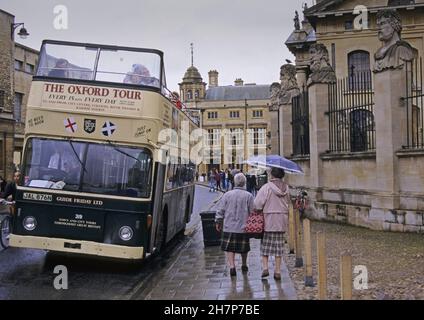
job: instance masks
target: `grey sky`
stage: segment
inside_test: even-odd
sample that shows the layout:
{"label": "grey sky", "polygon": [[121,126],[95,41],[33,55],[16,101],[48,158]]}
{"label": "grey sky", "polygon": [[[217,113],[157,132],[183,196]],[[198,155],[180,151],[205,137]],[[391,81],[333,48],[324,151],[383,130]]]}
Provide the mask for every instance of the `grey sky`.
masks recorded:
{"label": "grey sky", "polygon": [[[235,78],[242,78],[246,83],[269,84],[278,80],[280,67],[286,58],[294,59],[284,44],[293,29],[294,10],[301,11],[302,1],[264,0],[126,0],[112,1],[88,0],[1,0],[0,8],[15,15],[15,22],[24,22],[30,36],[25,41],[16,37],[19,43],[38,49],[43,39],[51,39],[152,48],[164,50],[168,87],[173,90],[177,89],[184,73],[191,63],[190,56],[190,42],[194,43],[195,49],[194,64],[202,74],[204,81],[208,82],[207,72],[212,69],[219,70],[219,85],[232,85]],[[54,15],[53,8],[59,4],[67,6],[69,15],[69,30],[55,30],[53,26]]]}

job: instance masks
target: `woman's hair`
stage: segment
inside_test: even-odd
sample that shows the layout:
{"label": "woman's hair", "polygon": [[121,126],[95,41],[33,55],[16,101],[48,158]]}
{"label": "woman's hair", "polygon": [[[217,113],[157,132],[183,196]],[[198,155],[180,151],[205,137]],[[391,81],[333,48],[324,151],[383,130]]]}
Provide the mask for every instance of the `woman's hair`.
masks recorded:
{"label": "woman's hair", "polygon": [[284,178],[285,174],[285,171],[283,169],[277,168],[272,168],[270,174],[271,172],[271,176],[275,178],[280,179]]}
{"label": "woman's hair", "polygon": [[235,187],[243,188],[246,184],[246,178],[244,174],[243,173],[239,173],[234,176],[234,183]]}

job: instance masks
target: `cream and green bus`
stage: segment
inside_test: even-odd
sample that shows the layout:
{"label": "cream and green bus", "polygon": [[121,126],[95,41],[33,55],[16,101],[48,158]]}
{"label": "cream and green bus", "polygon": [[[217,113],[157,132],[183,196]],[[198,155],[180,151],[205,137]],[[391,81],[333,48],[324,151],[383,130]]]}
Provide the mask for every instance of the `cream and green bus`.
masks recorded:
{"label": "cream and green bus", "polygon": [[22,181],[16,196],[16,207],[10,243],[12,247],[30,248],[124,259],[142,259],[159,250],[177,234],[183,233],[193,208],[195,165],[180,156],[171,158],[159,138],[161,132],[172,129],[180,133],[183,122],[188,123],[190,132],[197,128],[197,124],[171,100],[166,87],[163,53],[158,50],[76,43],[46,40],[42,44],[37,71],[31,87],[26,118],[25,143],[22,162]]}

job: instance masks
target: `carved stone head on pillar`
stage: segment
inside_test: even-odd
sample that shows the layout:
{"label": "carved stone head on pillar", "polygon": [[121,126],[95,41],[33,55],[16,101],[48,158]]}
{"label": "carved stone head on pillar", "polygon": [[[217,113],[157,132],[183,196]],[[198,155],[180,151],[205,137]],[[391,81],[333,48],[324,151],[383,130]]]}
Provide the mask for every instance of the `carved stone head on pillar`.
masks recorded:
{"label": "carved stone head on pillar", "polygon": [[334,70],[330,64],[329,59],[329,54],[327,49],[324,44],[313,44],[310,48],[310,54],[311,58],[310,67],[311,74],[308,80],[308,85],[319,83],[332,83],[336,82],[336,76]]}
{"label": "carved stone head on pillar", "polygon": [[281,87],[279,98],[279,105],[286,105],[291,103],[292,98],[296,96],[300,93],[296,77],[297,72],[295,66],[291,64],[286,64],[281,67],[280,71],[280,75]]}
{"label": "carved stone head on pillar", "polygon": [[279,107],[279,99],[281,86],[279,83],[275,82],[271,84],[270,89],[270,105],[269,110],[272,111],[278,111]]}
{"label": "carved stone head on pillar", "polygon": [[405,62],[411,61],[418,56],[418,51],[409,44],[401,39],[402,23],[399,13],[395,10],[386,9],[378,12],[377,17],[378,37],[381,42],[382,40],[383,46],[375,53],[375,59],[376,63],[374,68],[374,72],[381,72],[388,69],[392,69],[403,68]]}

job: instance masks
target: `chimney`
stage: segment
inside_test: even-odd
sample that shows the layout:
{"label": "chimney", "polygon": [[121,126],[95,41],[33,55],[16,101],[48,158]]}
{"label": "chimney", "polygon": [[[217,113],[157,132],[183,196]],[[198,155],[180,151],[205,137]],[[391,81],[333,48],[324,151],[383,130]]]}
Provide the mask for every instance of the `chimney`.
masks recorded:
{"label": "chimney", "polygon": [[244,83],[242,79],[241,78],[237,78],[234,83],[235,86],[243,86]]}
{"label": "chimney", "polygon": [[216,87],[218,87],[218,75],[219,73],[215,70],[211,70],[208,72],[209,78],[209,88]]}

